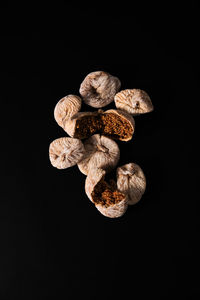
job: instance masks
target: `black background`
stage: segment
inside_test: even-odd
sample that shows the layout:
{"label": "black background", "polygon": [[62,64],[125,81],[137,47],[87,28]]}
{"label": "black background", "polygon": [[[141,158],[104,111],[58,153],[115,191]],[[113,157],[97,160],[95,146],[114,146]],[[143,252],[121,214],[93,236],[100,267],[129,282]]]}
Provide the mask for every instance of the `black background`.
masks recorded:
{"label": "black background", "polygon": [[[195,2],[175,8],[166,4],[122,6],[116,3],[113,8],[102,5],[85,6],[77,3],[65,5],[48,5],[44,8],[32,5],[22,6],[5,5],[1,10],[1,110],[1,189],[0,212],[0,299],[57,299],[63,295],[67,299],[75,299],[80,295],[89,299],[113,299],[117,296],[127,299],[141,299],[152,297],[156,299],[168,299],[173,295],[187,300],[200,294],[199,278],[199,222],[196,149],[199,97],[197,63],[197,23]],[[155,108],[153,113],[135,118],[136,127],[132,142],[119,142],[121,153],[119,165],[133,161],[141,166],[147,178],[147,189],[141,201],[135,207],[130,207],[124,216],[118,219],[110,219],[101,215],[87,198],[84,191],[85,176],[75,167],[61,171],[51,167],[48,156],[48,148],[51,141],[66,134],[56,123],[53,116],[54,107],[58,100],[68,94],[78,94],[80,83],[88,73],[97,70],[104,70],[120,78],[123,88],[141,88],[149,93]],[[82,110],[92,110],[84,104]],[[115,107],[112,103],[108,108]]]}

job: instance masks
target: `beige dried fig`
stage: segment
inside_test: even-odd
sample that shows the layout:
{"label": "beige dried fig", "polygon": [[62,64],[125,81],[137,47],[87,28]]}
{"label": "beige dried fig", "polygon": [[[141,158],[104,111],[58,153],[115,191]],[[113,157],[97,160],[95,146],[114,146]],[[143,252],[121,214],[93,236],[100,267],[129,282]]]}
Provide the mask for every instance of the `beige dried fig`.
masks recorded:
{"label": "beige dried fig", "polygon": [[83,158],[78,164],[78,166],[81,172],[86,175],[88,174],[90,168],[101,168],[107,171],[108,172],[109,171],[116,166],[119,160],[120,156],[120,151],[118,146],[116,142],[109,138],[102,135],[96,134],[95,134],[88,139],[84,142],[85,154]]}
{"label": "beige dried fig", "polygon": [[97,72],[92,72],[87,75],[81,84],[80,89],[79,91],[83,98],[86,104],[95,108],[100,108],[105,106],[111,103],[114,99],[114,97],[117,92],[120,88],[121,84],[119,79],[118,78],[113,76],[106,72],[102,71],[95,71]]}
{"label": "beige dried fig", "polygon": [[129,163],[117,168],[117,188],[122,192],[126,194],[127,194],[128,199],[128,203],[129,205],[133,205],[137,203],[141,198],[145,191],[146,187],[146,179],[144,174],[142,170],[137,164],[133,163]]}
{"label": "beige dried fig", "polygon": [[59,100],[55,107],[54,112],[54,117],[59,126],[64,127],[65,122],[75,114],[80,111],[82,102],[81,98],[75,95],[68,95]]}
{"label": "beige dried fig", "polygon": [[96,112],[80,112],[76,114],[69,120],[65,123],[64,130],[72,137],[82,139],[87,138],[94,134],[98,133],[111,138],[123,141],[127,141],[131,140],[134,132],[135,123],[133,117],[124,111],[111,109],[104,112],[101,109]]}
{"label": "beige dried fig", "polygon": [[101,214],[107,217],[114,218],[120,217],[124,214],[128,206],[127,199],[127,195],[117,190],[114,184],[109,184],[104,180],[106,172],[105,170],[95,168],[91,168],[86,179],[85,186],[85,190],[88,197],[94,204]]}
{"label": "beige dried fig", "polygon": [[126,90],[122,90],[115,95],[114,99],[116,107],[133,115],[137,115],[147,113],[153,111],[153,106],[151,100],[149,96],[145,91],[138,89],[124,89]]}
{"label": "beige dried fig", "polygon": [[62,137],[55,140],[50,144],[49,149],[49,156],[51,164],[55,167],[59,169],[63,169],[74,166],[75,165],[82,159],[85,151],[83,144],[80,140],[73,138],[66,137]]}

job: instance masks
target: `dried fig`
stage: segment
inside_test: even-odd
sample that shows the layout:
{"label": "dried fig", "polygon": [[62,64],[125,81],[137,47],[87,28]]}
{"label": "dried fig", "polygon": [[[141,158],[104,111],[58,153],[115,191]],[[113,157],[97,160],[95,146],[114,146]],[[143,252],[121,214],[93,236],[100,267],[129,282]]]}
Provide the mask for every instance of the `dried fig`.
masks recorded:
{"label": "dried fig", "polygon": [[135,127],[135,123],[133,117],[127,113],[123,111],[119,110],[111,109],[104,112],[101,117],[103,124],[103,130],[102,134],[103,134],[112,138],[123,141],[127,141],[131,140],[134,132]]}
{"label": "dried fig", "polygon": [[80,170],[83,174],[87,175],[90,168],[96,167],[97,168],[101,168],[107,171],[108,172],[109,171],[116,166],[119,160],[120,155],[120,151],[118,146],[116,142],[109,138],[102,135],[96,134],[87,139],[84,143],[85,153],[85,154],[83,158],[78,164],[78,166]]}
{"label": "dried fig", "polygon": [[82,102],[81,98],[75,95],[68,95],[59,100],[55,107],[54,112],[54,117],[59,126],[64,127],[65,122],[75,114],[80,111]]}
{"label": "dried fig", "polygon": [[100,130],[100,122],[99,113],[97,112],[79,112],[76,114],[71,118],[67,121],[65,122],[64,129],[71,137],[73,137],[81,139],[87,138],[96,133],[96,132]]}
{"label": "dried fig", "polygon": [[88,197],[94,204],[101,214],[108,217],[113,218],[119,217],[123,215],[128,207],[127,199],[127,195],[117,190],[114,184],[109,184],[104,180],[106,171],[101,169],[95,168],[91,168],[86,179],[85,186],[85,190]]}
{"label": "dried fig", "polygon": [[51,164],[55,167],[59,169],[63,169],[76,165],[83,157],[85,150],[82,142],[75,138],[63,137],[55,140],[50,144],[49,149],[49,156]]}
{"label": "dried fig", "polygon": [[137,164],[133,163],[129,163],[117,168],[117,186],[118,190],[126,194],[128,198],[128,203],[129,205],[133,205],[137,203],[141,198],[145,191],[146,187],[146,181],[145,176],[142,170]]}
{"label": "dried fig", "polygon": [[104,112],[101,109],[96,112],[80,112],[76,114],[69,120],[65,123],[64,130],[72,137],[82,139],[87,138],[94,134],[98,133],[111,138],[123,141],[127,141],[131,139],[134,132],[134,127],[135,125],[133,117],[124,111],[111,109]]}
{"label": "dried fig", "polygon": [[86,104],[95,108],[99,108],[103,107],[107,105],[113,101],[115,95],[120,88],[121,84],[119,79],[118,78],[113,76],[106,72],[101,71],[97,71],[95,72],[89,73],[85,78],[81,84],[80,89],[80,93],[82,96]]}
{"label": "dried fig", "polygon": [[137,115],[147,113],[153,111],[153,106],[151,100],[149,96],[145,91],[138,89],[125,89],[127,90],[122,90],[115,95],[114,99],[116,107],[133,115]]}

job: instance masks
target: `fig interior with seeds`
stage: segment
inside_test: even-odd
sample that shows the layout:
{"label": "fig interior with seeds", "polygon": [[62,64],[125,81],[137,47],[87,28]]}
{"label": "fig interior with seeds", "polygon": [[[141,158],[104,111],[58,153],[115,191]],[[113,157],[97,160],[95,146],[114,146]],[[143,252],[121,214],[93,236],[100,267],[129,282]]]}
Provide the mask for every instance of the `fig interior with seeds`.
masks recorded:
{"label": "fig interior with seeds", "polygon": [[130,139],[133,133],[133,128],[128,120],[125,119],[118,115],[113,113],[109,113],[103,114],[104,113],[99,113],[99,114],[87,116],[83,116],[83,117],[77,120],[75,132],[74,137],[82,139],[82,138],[86,138],[96,133],[98,133],[111,137],[115,139],[126,140]]}
{"label": "fig interior with seeds", "polygon": [[95,205],[100,204],[105,207],[108,207],[116,204],[122,201],[125,197],[125,195],[119,191],[117,189],[115,185],[110,180],[110,184],[105,181],[103,177],[96,185],[91,195],[93,201]]}

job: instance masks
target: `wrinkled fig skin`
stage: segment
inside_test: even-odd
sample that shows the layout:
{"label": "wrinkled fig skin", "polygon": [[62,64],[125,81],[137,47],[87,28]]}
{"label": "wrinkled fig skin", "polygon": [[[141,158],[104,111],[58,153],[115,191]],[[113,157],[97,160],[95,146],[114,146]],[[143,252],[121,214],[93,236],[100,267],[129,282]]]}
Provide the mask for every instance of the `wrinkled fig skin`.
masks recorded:
{"label": "wrinkled fig skin", "polygon": [[137,203],[141,198],[145,191],[146,187],[146,179],[144,174],[142,170],[137,164],[133,163],[128,163],[130,164],[127,164],[117,168],[117,186],[118,190],[122,192],[127,194],[128,199],[128,203],[129,205],[133,205]]}
{"label": "wrinkled fig skin", "polygon": [[89,172],[85,182],[85,191],[88,197],[95,205],[98,211],[103,215],[110,218],[117,218],[122,216],[126,212],[128,205],[128,199],[126,195],[125,193],[124,196],[123,200],[113,205],[111,205],[107,207],[101,204],[95,204],[92,198],[92,193],[96,185],[104,178],[106,173],[105,170],[93,168]]}
{"label": "wrinkled fig skin", "polygon": [[116,218],[120,217],[124,215],[128,207],[126,198],[124,198],[124,200],[120,202],[115,205],[108,207],[108,208],[101,205],[96,205],[96,207],[100,213],[106,217],[112,218]]}
{"label": "wrinkled fig skin", "polygon": [[[126,112],[120,110],[112,109],[111,109],[104,112],[101,110],[99,110],[95,112],[79,112],[72,117],[72,118],[65,122],[64,129],[68,134],[69,136],[78,138],[77,137],[76,134],[77,125],[77,121],[80,120],[85,117],[90,116],[95,116],[107,114],[114,114],[118,116],[123,120],[123,119],[127,121],[128,122],[131,129],[131,133],[125,138],[119,137],[121,138],[117,138],[104,133],[105,132],[100,132],[102,134],[114,139],[118,139],[122,141],[127,141],[131,140],[134,132],[135,126],[135,122],[132,116]],[[99,130],[93,132],[93,133],[86,137],[85,136],[79,137],[80,139],[89,138],[89,136],[94,135],[92,134],[100,133],[97,131]]]}
{"label": "wrinkled fig skin", "polygon": [[85,78],[81,84],[80,89],[80,94],[82,95],[83,99],[86,104],[95,108],[100,108],[104,107],[112,102],[114,99],[115,94],[117,93],[120,88],[121,84],[120,80],[116,77],[113,76],[106,72],[102,71],[97,71],[95,72],[89,73]]}
{"label": "wrinkled fig skin", "polygon": [[55,140],[50,144],[49,149],[49,157],[51,164],[55,167],[59,169],[65,169],[71,167],[75,165],[83,158],[85,151],[83,144],[80,140],[73,138],[66,137],[62,137]]}
{"label": "wrinkled fig skin", "polygon": [[116,107],[119,109],[127,112],[134,116],[151,112],[154,109],[151,100],[149,96],[145,91],[138,89],[125,89],[127,90],[122,90],[115,95],[114,99]]}
{"label": "wrinkled fig skin", "polygon": [[54,112],[54,117],[59,126],[60,126],[63,128],[66,121],[70,119],[73,115],[80,111],[81,107],[82,101],[80,97],[75,95],[68,95],[59,100],[55,107]]}
{"label": "wrinkled fig skin", "polygon": [[97,168],[101,168],[107,171],[108,172],[116,166],[119,160],[120,156],[120,151],[118,146],[116,142],[109,138],[98,134],[95,134],[88,139],[84,142],[85,152],[85,154],[82,160],[78,163],[78,167],[83,174],[87,175],[90,168],[96,167]]}

